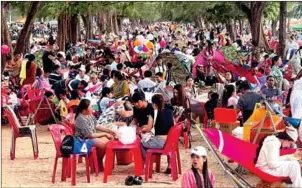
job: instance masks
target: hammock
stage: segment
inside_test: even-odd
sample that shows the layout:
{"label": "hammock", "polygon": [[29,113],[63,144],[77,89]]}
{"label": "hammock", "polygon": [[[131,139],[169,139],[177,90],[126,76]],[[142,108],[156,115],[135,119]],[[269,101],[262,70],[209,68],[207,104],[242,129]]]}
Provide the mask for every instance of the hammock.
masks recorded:
{"label": "hammock", "polygon": [[[253,187],[247,182],[242,180],[243,178],[238,174],[234,175],[230,175],[232,170],[233,169],[228,169],[227,164],[223,162],[214,149],[213,150],[212,143],[216,147],[220,153],[226,156],[239,164],[264,181],[264,182],[271,183],[288,180],[288,177],[279,177],[268,174],[259,169],[255,167],[254,160],[256,156],[256,150],[259,146],[257,144],[253,144],[242,140],[216,129],[205,129],[201,130],[200,128],[196,126],[197,129],[210,148],[213,154],[218,161],[221,167],[226,170],[232,181],[236,183],[237,186],[242,187]],[[290,154],[295,152],[295,149],[280,149],[280,155]],[[210,144],[209,140],[210,140],[212,144]]]}

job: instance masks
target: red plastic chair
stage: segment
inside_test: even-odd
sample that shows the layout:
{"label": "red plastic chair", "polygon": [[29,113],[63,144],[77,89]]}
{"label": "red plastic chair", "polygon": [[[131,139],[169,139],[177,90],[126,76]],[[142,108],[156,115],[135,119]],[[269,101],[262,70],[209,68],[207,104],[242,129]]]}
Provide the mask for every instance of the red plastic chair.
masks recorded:
{"label": "red plastic chair", "polygon": [[181,168],[179,155],[178,146],[178,140],[181,134],[181,133],[183,126],[183,122],[182,122],[170,128],[166,141],[165,146],[161,149],[148,149],[146,155],[145,177],[145,182],[147,182],[148,178],[152,178],[154,156],[160,156],[156,158],[157,166],[161,155],[165,155],[170,156],[170,161],[172,174],[172,178],[175,182],[178,178],[177,168],[178,169],[180,174],[181,172]]}
{"label": "red plastic chair", "polygon": [[[98,157],[90,156],[90,161],[91,173],[96,172],[97,177],[98,175],[99,170],[97,161],[95,161],[97,158]],[[66,121],[62,123],[62,127],[63,126],[69,130],[72,134],[75,134],[75,131],[74,120],[70,121]],[[83,159],[82,160],[83,156],[84,155],[80,155],[78,158],[78,163],[82,163]],[[92,148],[93,152],[97,152],[95,147]],[[74,118],[74,113],[73,115],[73,120]]]}
{"label": "red plastic chair", "polygon": [[[52,183],[55,183],[55,178],[57,166],[57,162],[59,158],[62,158],[62,170],[61,181],[66,181],[66,177],[70,177],[71,175],[71,183],[72,185],[76,185],[76,163],[73,161],[77,161],[76,160],[79,155],[71,155],[67,157],[63,156],[60,150],[61,145],[62,141],[61,132],[64,132],[65,135],[71,135],[73,134],[70,129],[59,124],[52,124],[54,125],[49,125],[49,129],[52,135],[56,151],[56,155],[53,172],[52,179]],[[95,167],[96,175],[97,177],[98,175],[98,169],[96,149],[97,148],[93,147],[90,156],[85,154],[86,170],[87,182],[90,183],[90,174],[89,170],[90,166],[92,168],[90,165],[91,157],[93,158],[93,162]]]}
{"label": "red plastic chair", "polygon": [[[255,167],[254,160],[258,146],[258,144],[254,144],[244,141],[233,136],[229,134],[221,132],[220,130],[214,129],[203,129],[203,131],[207,136],[208,138],[217,149],[219,149],[219,152],[236,162],[260,178],[265,182],[270,183],[278,182],[289,179],[286,177],[279,177],[268,174],[259,169]],[[280,149],[280,155],[290,154],[295,152],[295,149]]]}
{"label": "red plastic chair", "polygon": [[235,109],[219,108],[215,108],[214,111],[214,122],[219,125],[220,124],[234,124],[238,126],[240,126],[240,122],[238,121],[237,120],[237,111]]}
{"label": "red plastic chair", "polygon": [[55,183],[55,178],[57,166],[58,159],[61,158],[62,158],[62,170],[61,181],[65,181],[66,179],[66,172],[70,170],[67,169],[70,169],[70,158],[68,157],[63,157],[60,150],[61,145],[62,141],[61,132],[63,132],[65,136],[66,135],[72,135],[72,132],[67,128],[62,125],[54,124],[48,126],[52,136],[54,143],[56,151],[56,155],[55,160],[53,171],[52,179],[52,183]]}
{"label": "red plastic chair", "polygon": [[141,150],[140,139],[137,135],[137,137],[136,141],[132,144],[128,144],[126,145],[121,143],[120,141],[116,140],[111,141],[107,144],[106,149],[106,155],[104,172],[103,183],[107,183],[107,177],[112,174],[112,170],[114,167],[115,153],[118,151],[128,151],[133,153],[134,157],[135,175],[138,176],[142,175],[143,173],[143,164]]}
{"label": "red plastic chair", "polygon": [[10,157],[12,161],[13,159],[14,161],[15,157],[16,139],[22,137],[30,137],[32,141],[33,151],[34,155],[34,159],[37,159],[39,151],[38,150],[38,144],[36,130],[36,126],[34,125],[25,126],[21,126],[15,113],[12,108],[8,105],[6,105],[4,109],[4,112],[9,122],[10,126],[12,130],[12,139],[10,153]]}
{"label": "red plastic chair", "polygon": [[190,141],[189,137],[190,133],[191,124],[189,120],[186,120],[185,123],[185,125],[184,125],[186,129],[186,131],[183,131],[184,144],[184,148],[186,149],[190,148]]}

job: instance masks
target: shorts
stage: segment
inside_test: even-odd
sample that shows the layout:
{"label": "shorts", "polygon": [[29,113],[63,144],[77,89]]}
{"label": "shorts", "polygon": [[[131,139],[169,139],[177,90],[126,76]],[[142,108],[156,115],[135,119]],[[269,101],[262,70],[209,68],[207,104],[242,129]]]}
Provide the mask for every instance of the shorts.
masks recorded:
{"label": "shorts", "polygon": [[96,140],[96,138],[91,138],[93,139],[89,139],[85,141],[89,143],[87,144],[91,144],[93,146],[95,144]]}

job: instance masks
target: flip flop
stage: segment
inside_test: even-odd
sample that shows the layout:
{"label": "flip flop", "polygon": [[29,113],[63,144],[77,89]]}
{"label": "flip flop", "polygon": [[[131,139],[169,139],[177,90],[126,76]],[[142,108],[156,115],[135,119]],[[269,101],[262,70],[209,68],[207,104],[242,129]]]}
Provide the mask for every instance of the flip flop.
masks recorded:
{"label": "flip flop", "polygon": [[137,185],[141,185],[143,182],[143,178],[139,176],[135,176],[134,179],[134,180],[133,184]]}
{"label": "flip flop", "polygon": [[130,186],[132,186],[134,183],[135,178],[132,176],[128,176],[125,180],[125,185]]}

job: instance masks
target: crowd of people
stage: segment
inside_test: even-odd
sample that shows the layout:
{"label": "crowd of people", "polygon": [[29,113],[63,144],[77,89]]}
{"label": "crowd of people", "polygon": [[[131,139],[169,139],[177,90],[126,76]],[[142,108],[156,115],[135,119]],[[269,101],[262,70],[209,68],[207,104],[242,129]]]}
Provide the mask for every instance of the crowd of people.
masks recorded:
{"label": "crowd of people", "polygon": [[[102,34],[98,42],[91,41],[75,44],[67,43],[65,52],[60,51],[53,38],[48,41],[47,47],[43,53],[42,66],[37,66],[35,54],[26,54],[14,53],[12,58],[8,55],[4,75],[9,76],[9,88],[19,96],[20,90],[24,85],[30,85],[35,89],[43,89],[49,100],[57,105],[55,109],[56,117],[62,122],[66,121],[67,113],[75,113],[74,125],[76,135],[89,139],[93,145],[99,149],[99,161],[101,169],[107,143],[119,134],[111,125],[119,127],[127,126],[134,127],[137,134],[141,135],[142,141],[142,152],[144,161],[146,150],[153,148],[163,148],[170,128],[175,125],[174,116],[187,114],[190,108],[190,99],[197,99],[204,90],[198,87],[196,83],[201,82],[205,85],[216,87],[218,92],[210,91],[204,105],[208,119],[214,120],[214,109],[218,107],[236,109],[238,113],[238,119],[243,123],[248,120],[252,113],[256,104],[264,100],[279,101],[287,108],[291,108],[291,116],[298,119],[302,119],[302,102],[301,97],[302,91],[301,48],[297,42],[297,33],[293,33],[287,42],[288,55],[285,60],[276,54],[278,42],[268,35],[271,46],[269,52],[259,48],[248,36],[237,36],[236,41],[231,41],[230,35],[221,28],[214,28],[210,30],[200,30],[192,25],[178,25],[174,23],[158,23],[152,26],[137,28],[132,31],[125,29],[118,36]],[[248,79],[231,71],[226,71],[218,75],[213,64],[218,51],[229,46],[235,47],[237,51],[246,50],[252,50],[244,66],[248,66],[257,83],[250,83]],[[198,147],[192,150],[192,169],[184,174],[182,182],[182,187],[214,187],[215,179],[213,173],[208,171],[206,150],[202,147]],[[286,139],[295,142],[298,137],[285,132],[284,135],[269,137],[265,140],[259,155],[257,165],[261,167],[265,166],[269,159],[264,155],[269,155],[270,147],[265,145],[270,139],[278,142],[277,138],[282,140],[282,146]],[[161,56],[166,53],[172,53],[178,58],[184,70],[182,74],[188,74],[184,83],[178,81],[173,64]],[[269,161],[268,167],[263,171],[278,176],[290,176],[294,185],[302,186],[301,181],[291,175],[289,170],[280,174],[278,170],[268,170],[272,168],[276,168],[280,165],[271,166]],[[291,63],[293,72],[289,80],[284,78],[285,70]],[[204,61],[195,67],[198,57],[203,57]],[[193,118],[203,122],[203,117],[193,114]],[[76,111],[71,108],[69,104],[75,102],[77,107]],[[166,170],[167,174],[171,172],[169,165]],[[302,131],[299,131],[299,138],[302,138]],[[172,94],[168,92],[168,88],[172,88]],[[195,70],[197,74],[192,75]]]}

